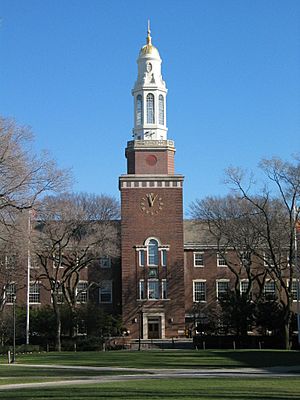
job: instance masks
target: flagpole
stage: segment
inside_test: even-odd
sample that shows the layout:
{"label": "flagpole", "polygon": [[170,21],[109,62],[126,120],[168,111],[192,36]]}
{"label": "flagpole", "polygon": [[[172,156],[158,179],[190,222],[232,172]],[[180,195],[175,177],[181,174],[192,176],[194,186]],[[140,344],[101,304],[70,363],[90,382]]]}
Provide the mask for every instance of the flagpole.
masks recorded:
{"label": "flagpole", "polygon": [[31,210],[29,210],[28,217],[28,239],[27,260],[27,289],[26,310],[26,345],[29,345],[29,340],[30,320],[30,307],[29,303],[30,287],[30,277],[31,261],[30,244],[31,224]]}

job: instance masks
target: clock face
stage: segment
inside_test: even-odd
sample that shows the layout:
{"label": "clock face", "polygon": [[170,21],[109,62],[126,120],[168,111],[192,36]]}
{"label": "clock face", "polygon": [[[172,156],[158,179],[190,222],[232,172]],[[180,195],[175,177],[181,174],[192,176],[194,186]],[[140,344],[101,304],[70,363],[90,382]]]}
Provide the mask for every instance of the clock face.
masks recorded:
{"label": "clock face", "polygon": [[158,194],[152,193],[148,193],[143,197],[142,198],[140,204],[141,211],[148,215],[156,215],[163,209],[163,205],[164,205],[162,197],[161,198]]}

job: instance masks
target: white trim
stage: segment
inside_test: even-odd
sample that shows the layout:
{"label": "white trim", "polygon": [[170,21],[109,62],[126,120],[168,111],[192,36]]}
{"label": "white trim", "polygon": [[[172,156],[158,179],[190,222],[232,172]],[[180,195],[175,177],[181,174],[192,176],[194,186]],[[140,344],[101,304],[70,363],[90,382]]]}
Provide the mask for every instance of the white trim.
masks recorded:
{"label": "white trim", "polygon": [[[204,268],[204,252],[198,251],[193,251],[193,266],[197,268]],[[196,256],[197,254],[201,254],[202,258],[202,264],[200,265],[196,265]]]}
{"label": "white trim", "polygon": [[[196,303],[206,303],[207,301],[207,286],[206,284],[207,280],[205,279],[194,279],[193,282],[193,302]],[[196,300],[195,297],[195,283],[205,283],[204,289],[205,288],[204,294],[205,296],[205,300]]]}

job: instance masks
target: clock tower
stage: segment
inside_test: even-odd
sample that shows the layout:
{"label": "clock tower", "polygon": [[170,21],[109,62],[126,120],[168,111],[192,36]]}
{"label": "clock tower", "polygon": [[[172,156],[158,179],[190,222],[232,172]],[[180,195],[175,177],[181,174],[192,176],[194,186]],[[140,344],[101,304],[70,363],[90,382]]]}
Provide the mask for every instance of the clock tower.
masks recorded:
{"label": "clock tower", "polygon": [[137,60],[138,68],[138,76],[132,92],[134,99],[134,119],[133,140],[128,142],[125,152],[127,160],[127,174],[120,177],[119,186],[121,193],[122,289],[122,311],[123,323],[131,338],[160,339],[183,336],[185,317],[184,280],[183,211],[182,196],[183,176],[175,174],[174,167],[175,146],[173,141],[167,139],[166,113],[166,103],[167,89],[161,73],[161,59],[157,48],[153,46],[148,23],[147,42],[141,49]]}

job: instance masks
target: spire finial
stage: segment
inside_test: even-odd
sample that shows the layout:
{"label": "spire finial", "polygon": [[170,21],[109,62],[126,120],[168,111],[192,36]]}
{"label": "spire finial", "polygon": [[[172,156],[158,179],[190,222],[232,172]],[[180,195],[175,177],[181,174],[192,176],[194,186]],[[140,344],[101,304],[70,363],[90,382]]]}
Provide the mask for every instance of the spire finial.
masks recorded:
{"label": "spire finial", "polygon": [[150,25],[150,20],[148,19],[147,35],[147,44],[149,45],[153,44],[151,42],[152,37],[151,39],[150,32],[151,34]]}

